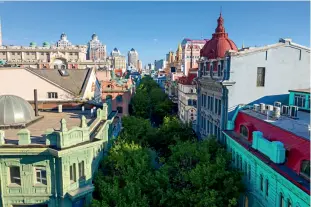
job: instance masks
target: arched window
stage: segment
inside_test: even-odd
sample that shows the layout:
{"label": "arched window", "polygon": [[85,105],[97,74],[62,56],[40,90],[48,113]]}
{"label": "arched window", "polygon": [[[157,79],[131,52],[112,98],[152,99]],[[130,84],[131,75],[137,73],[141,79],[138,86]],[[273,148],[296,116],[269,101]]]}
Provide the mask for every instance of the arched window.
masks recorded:
{"label": "arched window", "polygon": [[303,160],[301,163],[300,171],[300,175],[301,175],[306,178],[309,179],[310,179],[310,160]]}
{"label": "arched window", "polygon": [[240,125],[240,133],[243,137],[248,138],[248,130],[246,126],[242,125]]}
{"label": "arched window", "polygon": [[280,193],[280,207],[285,207],[284,201],[284,197],[282,193]]}
{"label": "arched window", "polygon": [[122,95],[118,95],[116,98],[117,102],[121,103],[122,101]]}
{"label": "arched window", "polygon": [[263,191],[263,175],[261,173],[260,178],[260,190]]}
{"label": "arched window", "polygon": [[112,95],[107,95],[106,98],[106,100],[111,99],[112,99]]}
{"label": "arched window", "polygon": [[269,182],[267,178],[266,180],[266,196],[270,195],[269,194],[268,192],[269,190]]}
{"label": "arched window", "polygon": [[246,195],[244,198],[244,207],[248,207],[248,197]]}

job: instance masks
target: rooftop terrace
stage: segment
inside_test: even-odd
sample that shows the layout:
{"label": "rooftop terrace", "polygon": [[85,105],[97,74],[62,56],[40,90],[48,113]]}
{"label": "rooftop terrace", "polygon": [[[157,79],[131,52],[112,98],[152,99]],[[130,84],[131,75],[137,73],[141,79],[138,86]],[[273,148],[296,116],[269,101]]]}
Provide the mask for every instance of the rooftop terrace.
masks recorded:
{"label": "rooftop terrace", "polygon": [[[26,127],[30,132],[31,144],[45,144],[46,139],[45,134],[48,129],[53,129],[56,131],[60,131],[61,125],[61,119],[65,119],[68,130],[74,127],[81,126],[81,117],[85,115],[87,126],[91,126],[91,125],[96,118],[95,112],[92,118],[91,115],[90,110],[83,111],[79,110],[72,110],[70,111],[64,111],[60,113],[56,111],[43,112],[39,112],[39,116],[42,116],[43,118],[37,120]],[[19,139],[17,135],[21,128],[11,128],[9,129],[2,129],[5,133],[4,137],[6,144],[17,144]]]}
{"label": "rooftop terrace", "polygon": [[310,113],[301,111],[298,111],[298,115],[295,119],[285,116],[280,116],[280,118],[276,119],[271,117],[267,117],[267,115],[250,109],[243,109],[242,112],[254,117],[260,119],[273,125],[279,127],[296,135],[306,139],[310,140],[310,129],[309,131],[310,123]]}

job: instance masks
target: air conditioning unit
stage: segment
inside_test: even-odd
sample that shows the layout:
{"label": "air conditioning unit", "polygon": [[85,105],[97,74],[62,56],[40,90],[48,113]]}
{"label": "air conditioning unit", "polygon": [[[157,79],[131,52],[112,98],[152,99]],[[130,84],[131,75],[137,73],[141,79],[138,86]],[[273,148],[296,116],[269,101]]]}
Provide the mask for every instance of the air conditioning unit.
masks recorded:
{"label": "air conditioning unit", "polygon": [[290,117],[295,118],[297,118],[298,114],[298,107],[296,106],[290,106],[290,110],[289,113]]}
{"label": "air conditioning unit", "polygon": [[282,112],[281,114],[285,116],[289,115],[289,106],[284,105],[283,104],[282,109],[281,113]]}
{"label": "air conditioning unit", "polygon": [[253,110],[257,112],[261,111],[260,110],[260,105],[258,104],[254,104],[253,106]]}
{"label": "air conditioning unit", "polygon": [[276,106],[273,107],[274,116],[275,118],[279,118],[280,116],[280,107]]}
{"label": "air conditioning unit", "polygon": [[274,106],[279,107],[281,107],[281,102],[274,102]]}
{"label": "air conditioning unit", "polygon": [[265,110],[265,104],[264,103],[260,103],[260,111],[263,113]]}
{"label": "air conditioning unit", "polygon": [[273,105],[266,105],[266,110],[271,111],[273,111]]}

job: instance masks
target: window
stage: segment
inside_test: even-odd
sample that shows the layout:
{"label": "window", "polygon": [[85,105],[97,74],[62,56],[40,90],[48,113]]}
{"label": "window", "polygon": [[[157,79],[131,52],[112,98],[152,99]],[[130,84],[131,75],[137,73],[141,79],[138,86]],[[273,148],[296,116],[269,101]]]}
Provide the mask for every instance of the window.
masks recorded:
{"label": "window", "polygon": [[35,168],[36,176],[36,182],[42,184],[47,185],[47,181],[46,170],[44,169],[39,168]]}
{"label": "window", "polygon": [[123,108],[119,106],[117,108],[118,113],[122,114],[123,112]]}
{"label": "window", "polygon": [[112,99],[112,95],[107,95],[106,98],[106,100],[111,99]]}
{"label": "window", "polygon": [[220,78],[221,74],[221,68],[219,64],[218,66],[218,75]]}
{"label": "window", "polygon": [[284,202],[284,197],[282,193],[280,193],[280,207],[285,207]]}
{"label": "window", "polygon": [[221,100],[218,100],[218,115],[221,115]]}
{"label": "window", "polygon": [[240,170],[242,171],[243,168],[242,163],[242,156],[240,156]]}
{"label": "window", "polygon": [[257,87],[264,87],[265,83],[265,68],[263,67],[258,67],[257,70]]}
{"label": "window", "polygon": [[217,113],[218,109],[218,99],[215,99],[215,108],[214,106],[215,110],[215,113]]}
{"label": "window", "polygon": [[210,134],[210,123],[211,122],[207,121],[207,133]]}
{"label": "window", "polygon": [[79,179],[85,179],[84,166],[84,161],[83,161],[78,164],[79,170]]}
{"label": "window", "polygon": [[29,52],[26,52],[26,55],[29,55]]}
{"label": "window", "polygon": [[207,108],[210,109],[211,102],[211,98],[212,97],[208,96],[208,100],[207,104],[208,102]]}
{"label": "window", "polygon": [[116,98],[117,102],[121,103],[122,101],[122,95],[118,95]]}
{"label": "window", "polygon": [[251,178],[251,165],[249,163],[248,168],[248,179],[250,182]]}
{"label": "window", "polygon": [[270,195],[269,194],[268,192],[269,188],[269,182],[267,178],[266,180],[266,196]]}
{"label": "window", "polygon": [[196,108],[197,102],[196,100],[195,100],[193,100],[193,106],[195,106]]}
{"label": "window", "polygon": [[11,166],[10,168],[9,166],[10,176],[10,180],[13,185],[13,183],[16,184],[21,185],[20,169],[19,167],[15,166]]}
{"label": "window", "polygon": [[15,55],[15,52],[12,52],[12,55]]}
{"label": "window", "polygon": [[305,107],[305,102],[306,98],[305,95],[303,95],[295,94],[294,97],[294,105],[300,107]]}
{"label": "window", "polygon": [[260,190],[263,191],[263,177],[264,176],[260,175]]}
{"label": "window", "polygon": [[205,95],[201,94],[201,105],[204,106],[204,96]]}
{"label": "window", "polygon": [[310,179],[310,160],[303,160],[301,164],[300,172],[300,176],[301,175],[306,178],[309,179]]}
{"label": "window", "polygon": [[58,93],[56,92],[48,92],[48,98],[51,99],[57,99],[58,97]]}
{"label": "window", "polygon": [[240,133],[243,137],[248,138],[248,130],[246,126],[242,125],[240,125]]}
{"label": "window", "polygon": [[54,65],[54,69],[58,69],[58,65]]}
{"label": "window", "polygon": [[236,155],[236,167],[239,168],[239,156],[237,152]]}
{"label": "window", "polygon": [[210,110],[213,111],[214,97],[211,97],[211,105]]}
{"label": "window", "polygon": [[292,207],[292,205],[290,199],[288,199],[288,203],[287,207]]}
{"label": "window", "polygon": [[61,65],[61,69],[66,69],[66,66],[65,65]]}
{"label": "window", "polygon": [[76,165],[74,162],[74,164],[70,166],[70,181],[72,182],[76,182]]}
{"label": "window", "polygon": [[233,149],[232,156],[232,160],[234,164],[235,161],[235,151]]}

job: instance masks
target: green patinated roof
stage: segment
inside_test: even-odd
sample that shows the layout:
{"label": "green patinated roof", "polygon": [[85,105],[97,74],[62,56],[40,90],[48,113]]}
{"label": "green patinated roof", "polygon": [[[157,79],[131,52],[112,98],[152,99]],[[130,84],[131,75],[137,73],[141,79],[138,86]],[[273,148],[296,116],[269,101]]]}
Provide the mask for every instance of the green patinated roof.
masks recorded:
{"label": "green patinated roof", "polygon": [[30,42],[30,46],[36,46],[36,43],[34,42]]}
{"label": "green patinated roof", "polygon": [[48,46],[51,45],[47,42],[43,42],[43,46]]}

